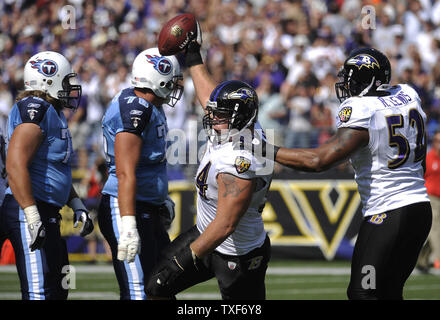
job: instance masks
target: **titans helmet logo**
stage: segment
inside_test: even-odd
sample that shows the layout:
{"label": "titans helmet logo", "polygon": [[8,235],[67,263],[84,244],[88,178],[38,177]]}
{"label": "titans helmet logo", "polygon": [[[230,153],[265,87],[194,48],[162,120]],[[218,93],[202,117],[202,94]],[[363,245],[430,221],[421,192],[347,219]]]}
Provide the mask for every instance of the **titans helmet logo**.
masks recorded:
{"label": "titans helmet logo", "polygon": [[354,57],[350,59],[345,63],[348,65],[352,65],[357,66],[359,70],[363,67],[368,68],[372,68],[373,70],[376,66],[380,70],[380,66],[378,62],[373,56],[366,54],[359,54]]}
{"label": "titans helmet logo", "polygon": [[40,73],[44,75],[49,77],[53,76],[57,73],[58,69],[58,67],[56,63],[52,60],[46,59],[38,59],[34,61],[30,61],[31,65],[32,65],[31,68],[36,69]]}
{"label": "titans helmet logo", "polygon": [[249,101],[254,101],[254,95],[252,91],[250,89],[246,88],[241,88],[237,90],[228,94],[228,99],[238,99],[246,103]]}
{"label": "titans helmet logo", "polygon": [[154,67],[159,73],[163,75],[167,75],[171,73],[172,69],[172,64],[170,60],[168,58],[160,56],[152,55],[146,55],[148,62],[154,65]]}

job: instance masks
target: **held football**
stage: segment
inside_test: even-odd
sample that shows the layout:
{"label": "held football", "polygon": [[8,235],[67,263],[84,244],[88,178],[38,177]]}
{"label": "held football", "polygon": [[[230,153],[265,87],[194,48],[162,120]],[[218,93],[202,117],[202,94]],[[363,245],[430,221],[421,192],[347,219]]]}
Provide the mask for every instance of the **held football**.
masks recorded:
{"label": "held football", "polygon": [[190,40],[190,37],[192,33],[196,32],[196,20],[193,14],[186,13],[177,16],[168,21],[162,28],[159,34],[158,41],[158,47],[160,54],[166,56],[175,54],[182,50]]}

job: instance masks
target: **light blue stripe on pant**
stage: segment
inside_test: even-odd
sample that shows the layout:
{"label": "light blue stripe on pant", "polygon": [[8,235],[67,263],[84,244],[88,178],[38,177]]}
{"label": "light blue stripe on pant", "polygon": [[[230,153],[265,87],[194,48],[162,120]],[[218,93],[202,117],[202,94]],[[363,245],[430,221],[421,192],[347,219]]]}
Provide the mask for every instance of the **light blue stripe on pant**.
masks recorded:
{"label": "light blue stripe on pant", "polygon": [[[125,271],[127,276],[130,293],[130,298],[133,300],[145,300],[146,296],[144,290],[144,276],[142,268],[139,257],[137,254],[134,262],[130,263],[124,262]],[[119,233],[121,222],[121,220],[118,203],[118,198],[110,196],[110,201],[112,220],[113,231],[119,244]]]}
{"label": "light blue stripe on pant", "polygon": [[20,228],[21,234],[22,244],[24,251],[25,262],[26,268],[26,274],[28,286],[29,300],[45,300],[46,296],[44,290],[44,276],[43,269],[41,252],[40,250],[36,250],[32,252],[29,247],[31,242],[31,238],[28,229],[28,225],[25,217],[24,212],[20,207],[19,212]]}

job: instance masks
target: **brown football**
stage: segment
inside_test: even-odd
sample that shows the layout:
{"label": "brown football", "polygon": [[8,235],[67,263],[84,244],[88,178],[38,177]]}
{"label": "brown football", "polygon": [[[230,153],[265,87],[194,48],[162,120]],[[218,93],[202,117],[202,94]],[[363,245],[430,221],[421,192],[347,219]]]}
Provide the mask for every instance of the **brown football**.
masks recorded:
{"label": "brown football", "polygon": [[189,40],[188,34],[191,32],[196,32],[196,20],[193,14],[185,13],[177,16],[168,21],[162,28],[159,34],[158,39],[158,47],[160,54],[166,56],[175,54],[182,50],[186,45]]}

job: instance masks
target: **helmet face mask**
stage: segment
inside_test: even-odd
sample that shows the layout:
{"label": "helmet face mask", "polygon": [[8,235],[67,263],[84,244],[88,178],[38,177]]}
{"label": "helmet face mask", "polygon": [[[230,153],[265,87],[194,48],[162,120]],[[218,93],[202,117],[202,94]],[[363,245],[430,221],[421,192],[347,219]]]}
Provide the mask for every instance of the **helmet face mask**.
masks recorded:
{"label": "helmet face mask", "polygon": [[78,107],[81,97],[82,92],[81,87],[78,83],[76,73],[74,73],[68,60],[62,55],[56,52],[50,51],[45,51],[36,54],[27,61],[24,70],[24,83],[26,91],[36,90],[41,91],[60,102],[62,107],[74,109]]}
{"label": "helmet face mask", "polygon": [[171,107],[175,106],[182,96],[184,88],[179,82],[183,80],[183,76],[179,75],[178,76],[174,76],[172,80],[166,83],[165,85],[170,91],[170,93],[167,98],[166,98],[164,103]]}
{"label": "helmet face mask", "polygon": [[238,134],[255,123],[257,119],[258,111],[258,98],[254,88],[243,82],[234,80],[232,81],[226,81],[217,86],[212,93],[206,107],[207,114],[203,118],[203,126],[208,136],[211,140],[215,138],[221,142],[226,141],[230,138]]}
{"label": "helmet face mask", "polygon": [[62,82],[62,86],[63,90],[59,90],[57,95],[59,100],[63,101],[65,107],[70,108],[76,110],[79,105],[82,93],[81,85],[77,84],[77,77],[76,73],[70,73],[65,76]]}
{"label": "helmet face mask", "polygon": [[357,96],[367,96],[376,95],[378,87],[384,84],[389,84],[391,77],[391,68],[390,63],[387,57],[379,51],[373,48],[362,48],[352,51],[344,63],[338,74],[340,80],[335,85],[336,95],[340,102],[342,102],[350,97]]}
{"label": "helmet face mask", "polygon": [[151,48],[141,52],[135,59],[132,66],[131,81],[132,85],[136,88],[145,88],[149,89],[158,97],[164,100],[164,104],[174,107],[177,102],[181,97],[183,93],[183,86],[179,83],[183,78],[178,61],[175,56],[162,56],[159,52],[157,48]]}

